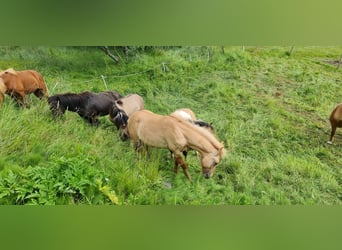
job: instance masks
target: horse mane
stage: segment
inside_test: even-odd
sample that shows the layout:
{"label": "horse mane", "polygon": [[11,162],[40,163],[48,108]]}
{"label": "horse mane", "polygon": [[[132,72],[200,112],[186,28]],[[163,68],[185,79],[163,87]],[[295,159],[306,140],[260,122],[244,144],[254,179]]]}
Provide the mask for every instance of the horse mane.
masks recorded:
{"label": "horse mane", "polygon": [[118,92],[114,91],[107,91],[99,93],[96,94],[102,94],[100,93],[104,94],[109,95],[115,100],[118,99],[122,97]]}
{"label": "horse mane", "polygon": [[114,104],[111,109],[110,112],[110,116],[112,116],[111,120],[112,120],[118,129],[122,124],[126,124],[127,126],[128,120],[128,116],[124,110],[120,109]]}
{"label": "horse mane", "polygon": [[212,123],[208,123],[204,121],[200,120],[196,120],[195,119],[194,124],[198,126],[207,128],[213,131],[214,131],[214,127],[210,124]]}
{"label": "horse mane", "polygon": [[[185,126],[193,131],[194,131],[199,134],[210,142],[211,145],[216,149],[220,151],[220,153],[221,159],[225,154],[225,152],[223,143],[220,143],[214,135],[208,130],[203,127],[194,125],[188,122],[177,119],[183,126]],[[170,116],[174,118],[176,117]]]}
{"label": "horse mane", "polygon": [[6,73],[10,73],[16,75],[17,75],[17,71],[16,71],[12,68],[8,68],[8,69],[3,72]]}

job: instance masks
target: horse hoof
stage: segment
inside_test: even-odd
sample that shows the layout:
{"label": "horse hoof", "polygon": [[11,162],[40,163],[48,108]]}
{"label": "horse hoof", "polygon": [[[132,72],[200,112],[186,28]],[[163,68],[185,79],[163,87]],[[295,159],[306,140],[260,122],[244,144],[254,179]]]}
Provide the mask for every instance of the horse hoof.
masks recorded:
{"label": "horse hoof", "polygon": [[331,145],[333,144],[332,141],[328,141],[327,143]]}

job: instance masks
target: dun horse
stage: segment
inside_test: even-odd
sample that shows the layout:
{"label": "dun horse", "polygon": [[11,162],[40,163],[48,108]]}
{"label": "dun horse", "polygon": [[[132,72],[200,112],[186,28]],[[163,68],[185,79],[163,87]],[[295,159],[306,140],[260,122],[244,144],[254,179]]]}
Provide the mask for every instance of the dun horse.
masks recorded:
{"label": "dun horse", "polygon": [[48,97],[48,90],[45,82],[41,74],[34,70],[30,70],[16,71],[12,68],[11,68],[4,71],[0,72],[0,77],[7,89],[6,92],[9,95],[16,101],[19,106],[25,105],[29,109],[29,103],[28,103],[26,95],[32,93],[36,96],[41,99],[44,97]]}
{"label": "dun horse", "polygon": [[144,102],[142,97],[136,94],[130,94],[117,100],[115,102],[110,108],[109,113],[109,118],[112,123],[114,123],[118,130],[120,130],[121,135],[120,135],[123,140],[124,140],[128,139],[127,124],[128,118],[136,111],[144,109]]}
{"label": "dun horse", "polygon": [[163,148],[168,148],[174,155],[174,170],[176,174],[180,164],[187,179],[191,181],[191,179],[187,171],[185,162],[182,157],[182,152],[186,149],[190,148],[199,152],[201,157],[201,163],[203,176],[206,178],[210,178],[213,174],[217,165],[225,154],[224,144],[218,142],[214,135],[208,131],[198,126],[194,126],[188,122],[171,116],[164,116],[153,113],[147,110],[141,110],[132,114],[128,121],[128,132],[135,149],[139,149],[143,144],[154,147]]}
{"label": "dun horse", "polygon": [[328,144],[332,144],[333,138],[335,134],[337,128],[338,128],[342,127],[342,103],[336,106],[332,112],[329,119],[331,126],[331,134],[328,142],[327,142]]}
{"label": "dun horse", "polygon": [[59,94],[49,97],[48,100],[53,117],[55,118],[62,115],[67,111],[75,112],[85,120],[93,125],[98,126],[99,122],[98,117],[101,116],[108,115],[110,107],[114,104],[115,100],[119,99],[121,96],[120,94],[114,91],[109,91],[97,93],[87,91],[78,94],[74,93]]}

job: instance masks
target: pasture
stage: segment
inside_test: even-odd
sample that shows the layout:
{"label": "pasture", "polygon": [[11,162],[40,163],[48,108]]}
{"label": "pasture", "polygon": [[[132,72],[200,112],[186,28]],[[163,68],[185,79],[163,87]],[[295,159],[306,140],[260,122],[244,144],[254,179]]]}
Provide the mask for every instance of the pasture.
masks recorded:
{"label": "pasture", "polygon": [[99,118],[100,124],[97,128],[88,124],[74,112],[66,112],[60,119],[54,120],[46,100],[41,101],[33,95],[28,95],[30,109],[18,108],[7,94],[0,109],[0,204],[107,204],[128,205],[149,204],[153,205],[176,204],[208,205],[333,204],[342,204],[342,130],[337,129],[333,145],[327,144],[330,133],[329,115],[335,106],[342,101],[342,70],[337,61],[342,53],[342,47],[297,47],[289,54],[290,47],[224,47],[163,47],[132,47],[126,56],[119,51],[122,61],[117,64],[96,47],[35,47],[1,46],[0,51],[0,70],[11,68],[17,70],[34,69],[41,73],[45,80],[51,95],[72,92],[115,90],[122,95],[135,93],[143,97],[145,108],[159,114],[167,115],[180,108],[191,108],[198,118],[213,124],[218,139],[224,143],[228,154],[218,165],[211,179],[206,179],[202,176],[200,162],[194,151],[189,151],[186,161],[192,181],[191,184],[180,170],[178,174],[173,173],[173,160],[168,149],[151,149],[149,156],[136,154],[129,141],[122,141],[117,129],[109,120],[107,116]]}

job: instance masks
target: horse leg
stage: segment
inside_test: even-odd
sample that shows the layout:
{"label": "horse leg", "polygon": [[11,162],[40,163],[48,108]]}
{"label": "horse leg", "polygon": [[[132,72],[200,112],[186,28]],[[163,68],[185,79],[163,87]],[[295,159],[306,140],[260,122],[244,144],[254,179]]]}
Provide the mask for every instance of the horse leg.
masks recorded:
{"label": "horse leg", "polygon": [[138,139],[134,141],[134,149],[135,151],[139,151],[142,147],[142,143],[141,140]]}
{"label": "horse leg", "polygon": [[30,104],[28,103],[26,95],[23,93],[22,96],[24,104],[26,108],[30,108]]}
{"label": "horse leg", "polygon": [[179,164],[180,164],[183,170],[184,174],[189,181],[191,182],[191,178],[187,171],[185,162],[183,160],[181,156],[179,155],[177,155],[175,159],[176,163],[174,164],[177,164],[177,169]]}
{"label": "horse leg", "polygon": [[332,144],[332,142],[334,135],[336,131],[336,127],[337,128],[335,124],[333,123],[331,123],[331,133],[329,141],[327,142],[328,144]]}
{"label": "horse leg", "polygon": [[91,124],[95,126],[96,127],[100,126],[99,125],[99,121],[97,117],[98,116],[92,116],[91,119]]}
{"label": "horse leg", "polygon": [[174,173],[177,174],[178,172],[178,165],[179,165],[177,160],[174,160],[175,165],[174,166]]}
{"label": "horse leg", "polygon": [[18,106],[19,107],[23,107],[24,105],[28,108],[29,108],[29,104],[28,103],[24,92],[13,92],[12,94],[11,92],[11,97],[15,100]]}

